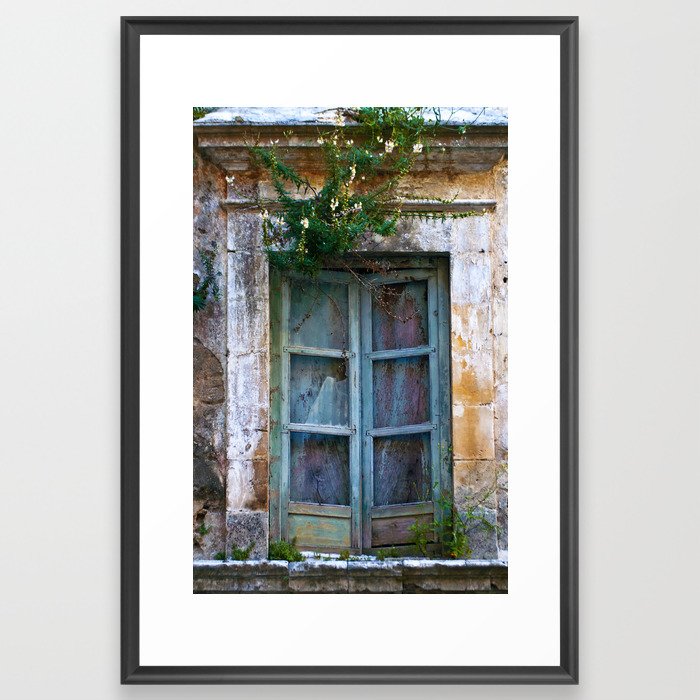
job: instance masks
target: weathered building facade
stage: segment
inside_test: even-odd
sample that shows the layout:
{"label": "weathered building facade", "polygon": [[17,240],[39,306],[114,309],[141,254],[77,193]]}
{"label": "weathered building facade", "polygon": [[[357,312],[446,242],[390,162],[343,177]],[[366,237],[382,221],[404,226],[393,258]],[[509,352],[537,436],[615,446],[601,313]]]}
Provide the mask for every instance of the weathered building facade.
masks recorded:
{"label": "weathered building facade", "polygon": [[[251,203],[271,192],[265,172],[252,166],[247,146],[253,138],[263,143],[278,142],[295,166],[313,181],[320,178],[317,130],[339,118],[337,110],[245,110],[226,107],[194,123],[194,281],[203,277],[203,250],[209,258],[219,289],[218,298],[194,315],[193,352],[194,371],[193,434],[194,471],[193,518],[194,560],[209,560],[235,546],[254,545],[250,557],[264,560],[270,540],[290,535],[295,513],[280,515],[281,433],[285,427],[279,417],[281,352],[286,352],[275,333],[275,304],[281,292],[263,246],[261,214]],[[445,405],[438,430],[446,431],[439,441],[447,486],[457,510],[468,515],[471,558],[489,560],[508,560],[507,432],[507,116],[498,109],[459,113],[462,123],[473,123],[464,135],[447,131],[417,163],[402,185],[406,200],[403,208],[418,212],[445,212],[445,219],[402,218],[395,236],[363,243],[366,256],[400,256],[409,268],[414,260],[444,282],[446,311],[439,319],[447,334],[442,353],[446,370],[440,375],[439,390]],[[354,551],[368,551],[360,534],[346,541]],[[451,213],[470,213],[466,218],[451,218]],[[351,133],[354,125],[346,120],[344,127]]]}

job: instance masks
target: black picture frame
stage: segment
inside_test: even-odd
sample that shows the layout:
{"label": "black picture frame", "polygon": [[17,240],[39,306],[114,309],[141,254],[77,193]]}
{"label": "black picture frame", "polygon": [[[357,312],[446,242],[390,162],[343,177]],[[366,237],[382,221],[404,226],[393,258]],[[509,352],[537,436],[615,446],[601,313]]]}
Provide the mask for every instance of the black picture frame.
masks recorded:
{"label": "black picture frame", "polygon": [[[578,684],[578,205],[578,18],[570,17],[125,17],[121,18],[121,97],[122,111],[121,144],[121,512],[121,681],[127,684]],[[139,659],[139,158],[140,143],[139,128],[139,43],[141,35],[295,34],[363,34],[556,35],[560,37],[561,138],[560,183],[560,303],[560,447],[560,666],[511,666],[332,667],[294,666],[141,666]]]}

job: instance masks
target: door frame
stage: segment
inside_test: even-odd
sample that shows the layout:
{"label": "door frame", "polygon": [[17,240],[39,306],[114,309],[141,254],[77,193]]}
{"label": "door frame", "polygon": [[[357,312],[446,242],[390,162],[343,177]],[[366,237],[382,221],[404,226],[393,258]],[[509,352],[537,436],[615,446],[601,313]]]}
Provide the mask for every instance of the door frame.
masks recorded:
{"label": "door frame", "polygon": [[[437,396],[431,396],[431,422],[436,424],[437,445],[431,439],[431,462],[438,466],[433,468],[433,496],[434,518],[439,521],[443,516],[435,503],[441,492],[453,493],[451,435],[451,357],[449,255],[401,255],[390,256],[393,263],[401,265],[402,269],[421,268],[413,273],[407,272],[406,277],[427,279],[435,286],[434,303],[431,307],[430,342],[436,344],[436,350],[430,364],[431,386],[449,387],[449,391],[437,391]],[[269,434],[269,515],[270,541],[286,539],[288,531],[287,522],[289,507],[289,402],[287,394],[289,381],[289,353],[287,325],[289,302],[289,287],[287,279],[295,273],[282,272],[270,265],[270,411]],[[364,398],[366,375],[363,343],[366,332],[366,313],[354,311],[364,308],[359,297],[352,303],[354,293],[362,297],[363,293],[351,280],[352,275],[330,269],[321,273],[323,277],[336,282],[347,280],[349,284],[349,315],[350,347],[347,354],[351,381],[356,377],[361,385],[356,392],[350,391],[350,430],[357,430],[350,436],[351,540],[349,551],[353,553],[371,553],[382,547],[371,547],[371,475],[367,476],[366,449],[365,421],[360,405]],[[336,551],[338,547],[313,547],[319,551]],[[381,281],[386,275],[366,274],[375,281]],[[393,281],[403,281],[396,278],[398,271],[387,276]],[[413,547],[399,546],[398,551],[407,551]],[[358,402],[353,395],[361,397]]]}

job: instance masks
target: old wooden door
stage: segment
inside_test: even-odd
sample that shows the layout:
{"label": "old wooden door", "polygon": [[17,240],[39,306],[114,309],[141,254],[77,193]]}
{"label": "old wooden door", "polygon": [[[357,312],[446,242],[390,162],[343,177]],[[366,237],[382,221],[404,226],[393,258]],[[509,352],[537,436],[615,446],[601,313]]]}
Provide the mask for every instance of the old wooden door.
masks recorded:
{"label": "old wooden door", "polygon": [[400,269],[383,276],[326,271],[313,281],[292,275],[278,277],[279,303],[273,311],[272,351],[279,359],[278,373],[273,366],[273,396],[279,379],[279,401],[273,400],[273,423],[278,416],[281,429],[271,431],[271,499],[271,533],[309,550],[366,552],[380,547],[413,544],[412,524],[439,517],[434,504],[449,478],[449,410],[448,313],[445,265],[441,261],[423,259],[419,268]]}

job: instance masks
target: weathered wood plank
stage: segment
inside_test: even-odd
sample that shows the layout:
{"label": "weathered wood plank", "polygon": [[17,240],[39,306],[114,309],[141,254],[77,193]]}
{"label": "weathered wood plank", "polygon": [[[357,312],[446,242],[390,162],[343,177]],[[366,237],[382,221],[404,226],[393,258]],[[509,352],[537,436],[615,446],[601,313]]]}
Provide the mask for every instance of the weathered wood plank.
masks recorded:
{"label": "weathered wood plank", "polygon": [[362,507],[361,441],[359,432],[361,416],[360,371],[360,307],[359,284],[355,281],[348,285],[349,306],[350,356],[348,360],[349,380],[350,426],[352,430],[352,434],[349,439],[350,447],[350,471],[352,516],[351,529],[351,541],[353,549],[360,551],[362,544],[362,523],[361,519]]}
{"label": "weathered wood plank", "polygon": [[[281,430],[281,436],[280,440],[281,450],[279,490],[280,498],[280,506],[279,517],[281,538],[288,538],[287,507],[289,499],[290,465],[290,437],[288,431]],[[280,403],[279,420],[281,425],[288,424],[290,420],[289,393],[289,354],[280,352]],[[280,323],[279,336],[280,348],[288,345],[289,339],[288,331],[289,325],[290,294],[289,281],[284,278],[281,283]]]}
{"label": "weathered wood plank", "polygon": [[373,425],[373,403],[371,399],[372,385],[372,363],[368,354],[372,348],[372,301],[369,291],[363,287],[360,294],[361,326],[361,347],[362,356],[361,365],[362,431],[362,545],[364,550],[371,546],[371,517],[370,512],[373,501],[373,440],[368,431]]}
{"label": "weathered wood plank", "polygon": [[295,540],[297,547],[302,548],[329,547],[346,548],[351,546],[351,519],[330,517],[332,518],[307,515],[301,515],[290,513],[288,517],[289,538]]}
{"label": "weathered wood plank", "polygon": [[[439,346],[438,299],[437,275],[434,271],[428,279],[428,312],[430,345]],[[429,356],[430,374],[430,402],[431,420],[434,425],[440,425],[440,410],[439,357],[436,352]],[[431,480],[433,491],[433,498],[436,502],[441,496],[440,471],[440,449],[438,432],[434,431],[430,435],[431,445]]]}
{"label": "weathered wood plank", "polygon": [[410,357],[421,356],[436,352],[436,346],[426,345],[417,347],[410,348],[392,349],[369,352],[368,357],[373,360],[396,359]]}
{"label": "weathered wood plank", "polygon": [[[449,283],[449,260],[442,259],[438,261],[437,272],[438,306],[438,363],[439,373],[438,386],[444,388],[439,392],[439,409],[440,413],[439,428],[439,447],[440,463],[438,471],[440,489],[452,491],[452,459],[451,436],[451,392],[444,389],[451,386],[451,375],[450,371],[451,355],[451,330],[450,326],[451,318]],[[437,513],[437,519],[441,520],[442,513]]]}
{"label": "weathered wood plank", "polygon": [[433,518],[432,514],[424,514],[426,515],[408,516],[393,518],[386,518],[372,519],[372,539],[371,544],[373,547],[386,545],[411,544],[415,541],[414,533],[409,529],[415,523],[423,523],[427,524],[431,523]]}
{"label": "weathered wood plank", "polygon": [[420,502],[409,504],[398,504],[386,506],[375,506],[371,511],[372,518],[384,518],[402,516],[430,514],[434,513],[434,506],[433,502]]}
{"label": "weathered wood plank", "polygon": [[292,354],[312,356],[322,357],[343,358],[348,356],[348,352],[343,350],[328,348],[323,348],[300,346],[288,346],[283,348],[283,352]]}
{"label": "weathered wood plank", "polygon": [[299,432],[317,434],[345,436],[353,435],[352,428],[336,426],[312,424],[289,423],[283,425],[283,429],[290,432]]}
{"label": "weathered wood plank", "polygon": [[347,519],[351,518],[351,513],[352,509],[350,506],[334,505],[323,505],[292,501],[289,503],[288,510],[290,514],[343,518]]}
{"label": "weathered wood plank", "polygon": [[430,423],[421,423],[419,424],[414,424],[401,426],[391,427],[374,428],[367,431],[368,434],[373,437],[388,437],[402,435],[408,435],[429,432],[437,428],[436,424]]}

